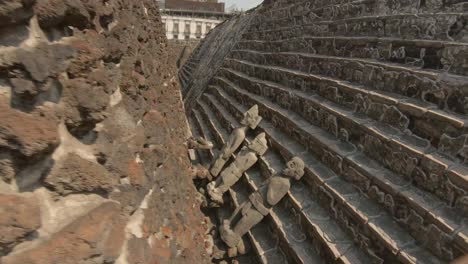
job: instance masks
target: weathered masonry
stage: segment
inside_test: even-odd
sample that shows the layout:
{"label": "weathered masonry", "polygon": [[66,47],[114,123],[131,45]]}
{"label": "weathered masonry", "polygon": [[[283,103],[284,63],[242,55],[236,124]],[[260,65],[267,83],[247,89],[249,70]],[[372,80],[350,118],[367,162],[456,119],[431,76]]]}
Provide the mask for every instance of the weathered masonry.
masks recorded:
{"label": "weathered masonry", "polygon": [[180,72],[183,93],[192,133],[215,143],[214,152],[199,151],[201,162],[208,165],[233,128],[238,127],[243,113],[256,103],[263,121],[245,140],[251,140],[262,131],[266,134],[270,150],[228,192],[232,202],[219,210],[233,210],[266,179],[279,172],[292,157],[297,156],[305,162],[305,175],[301,181],[293,183],[291,190],[278,207],[246,236],[261,263],[447,263],[468,253],[468,1],[456,0],[293,0],[270,0],[245,15],[233,18],[214,29],[198,47]]}
{"label": "weathered masonry", "polygon": [[0,264],[100,264],[209,263],[204,236],[209,225],[198,208],[196,192],[189,176],[190,162],[184,145],[187,134],[187,126],[174,65],[165,35],[157,2],[151,0],[0,0]]}

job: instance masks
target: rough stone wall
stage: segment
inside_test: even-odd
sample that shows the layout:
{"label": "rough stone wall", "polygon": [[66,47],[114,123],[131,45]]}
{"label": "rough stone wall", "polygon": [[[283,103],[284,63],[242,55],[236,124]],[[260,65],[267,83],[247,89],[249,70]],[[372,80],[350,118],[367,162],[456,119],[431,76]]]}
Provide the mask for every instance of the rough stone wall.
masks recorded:
{"label": "rough stone wall", "polygon": [[1,0],[0,5],[0,263],[5,264],[177,263],[207,263],[204,242],[205,224],[198,205],[188,172],[190,165],[184,143],[188,130],[174,67],[168,65],[167,45],[156,1],[150,0]]}
{"label": "rough stone wall", "polygon": [[[234,18],[225,24],[239,23],[241,19],[250,20],[249,27],[230,32],[216,30],[197,48],[211,54],[220,49],[218,39],[225,35],[237,35],[237,42],[220,56],[194,61],[193,74],[183,83],[184,99],[193,133],[213,141],[219,150],[233,128],[238,126],[242,113],[256,103],[264,120],[251,136],[262,132],[267,133],[270,149],[257,166],[248,171],[230,193],[232,210],[273,173],[278,173],[292,156],[298,156],[306,162],[306,174],[301,182],[293,184],[291,191],[273,213],[246,236],[261,263],[280,260],[284,263],[428,263],[446,263],[468,253],[468,71],[466,64],[468,54],[467,1],[366,0],[360,1],[338,0],[271,0],[242,18]],[[203,80],[199,75],[209,69],[203,60],[213,60],[208,65],[221,65],[212,77]]]}

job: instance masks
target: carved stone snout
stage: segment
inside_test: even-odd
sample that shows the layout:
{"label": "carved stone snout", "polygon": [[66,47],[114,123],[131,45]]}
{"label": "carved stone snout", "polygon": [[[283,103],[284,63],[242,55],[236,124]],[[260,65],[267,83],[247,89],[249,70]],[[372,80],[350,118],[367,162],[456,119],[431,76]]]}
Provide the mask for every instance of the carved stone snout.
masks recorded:
{"label": "carved stone snout", "polygon": [[297,157],[293,157],[287,164],[287,166],[283,171],[283,175],[286,176],[293,178],[296,180],[300,180],[303,177],[304,173],[305,164],[304,164],[303,160]]}
{"label": "carved stone snout", "polygon": [[254,105],[254,106],[245,113],[244,112],[244,116],[243,120],[240,121],[241,125],[246,126],[247,126],[252,129],[256,129],[256,128],[259,124],[261,122],[262,118],[263,117],[259,116],[258,105]]}
{"label": "carved stone snout", "polygon": [[189,149],[211,149],[214,147],[213,143],[203,138],[198,138],[192,137],[187,140],[187,145]]}
{"label": "carved stone snout", "polygon": [[262,156],[265,154],[268,149],[268,147],[265,133],[260,133],[248,146],[248,148],[256,153],[257,155]]}

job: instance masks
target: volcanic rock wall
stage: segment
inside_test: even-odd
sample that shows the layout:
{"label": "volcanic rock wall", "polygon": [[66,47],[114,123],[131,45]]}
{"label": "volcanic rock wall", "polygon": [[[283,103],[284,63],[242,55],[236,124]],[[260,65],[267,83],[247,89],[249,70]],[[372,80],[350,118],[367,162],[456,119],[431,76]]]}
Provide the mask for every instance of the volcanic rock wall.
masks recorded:
{"label": "volcanic rock wall", "polygon": [[[446,263],[468,253],[468,26],[468,2],[453,0],[357,0],[271,0],[245,16],[250,18],[235,18],[218,27],[199,47],[212,53],[220,48],[218,38],[229,34],[239,36],[233,48],[216,58],[206,58],[195,53],[187,65],[192,68],[191,76],[183,83],[184,99],[193,133],[213,141],[219,150],[234,127],[239,126],[241,114],[256,103],[264,119],[253,135],[263,132],[267,133],[270,149],[255,167],[246,172],[241,181],[230,190],[231,210],[247,199],[247,195],[273,174],[281,171],[292,156],[298,156],[306,162],[306,174],[301,182],[294,183],[290,192],[274,212],[246,236],[262,263]],[[206,60],[216,60],[221,66],[211,79],[199,79],[200,74],[208,72]],[[227,24],[239,23],[241,19],[250,20],[250,26],[230,33]],[[213,154],[202,157],[209,163]]]}
{"label": "volcanic rock wall", "polygon": [[204,241],[205,226],[188,172],[190,165],[184,143],[188,130],[174,67],[168,65],[167,46],[156,1],[150,0],[2,0],[0,4],[0,264],[152,263],[207,263]]}

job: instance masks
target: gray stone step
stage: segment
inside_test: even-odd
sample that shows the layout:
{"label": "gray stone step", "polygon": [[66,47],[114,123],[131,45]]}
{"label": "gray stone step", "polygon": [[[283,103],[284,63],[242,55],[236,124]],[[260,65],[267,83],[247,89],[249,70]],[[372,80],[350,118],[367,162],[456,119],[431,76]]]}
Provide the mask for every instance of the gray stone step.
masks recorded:
{"label": "gray stone step", "polygon": [[[236,64],[231,64],[231,68],[223,68],[241,79],[251,82],[253,85],[257,85],[274,89],[279,87],[285,90],[291,90],[295,92],[313,95],[319,95],[353,112],[357,110],[360,112],[365,112],[356,108],[357,103],[353,102],[359,98],[368,98],[367,104],[375,104],[382,105],[382,111],[377,110],[373,111],[367,110],[369,116],[375,120],[379,121],[384,114],[384,110],[390,107],[394,107],[410,120],[411,127],[406,128],[418,136],[432,141],[433,145],[436,149],[442,135],[447,133],[454,137],[463,135],[468,133],[468,123],[467,118],[438,109],[429,103],[423,102],[414,98],[405,97],[397,94],[381,92],[376,90],[370,90],[363,86],[359,86],[322,75],[309,74],[294,70],[287,69],[279,67],[273,67],[265,66],[244,61],[234,60]],[[243,69],[243,65],[257,69],[255,76],[257,73],[273,71],[279,75],[272,75],[261,80],[239,71]],[[281,83],[275,82],[275,76],[283,76],[287,78],[281,79]],[[304,83],[298,87],[293,83]],[[392,122],[387,124],[394,125]],[[247,71],[246,67],[243,71]]]}
{"label": "gray stone step", "polygon": [[[409,245],[406,243],[416,244],[414,242],[410,243],[411,239],[412,238],[408,237],[404,231],[398,228],[398,225],[394,224],[396,226],[383,226],[383,228],[391,228],[386,230],[378,230],[376,226],[366,225],[372,230],[374,230],[376,237],[380,237],[380,239],[386,243],[388,248],[395,250],[395,246],[400,246],[400,249],[395,252],[395,254],[402,250],[404,245]],[[261,125],[262,128],[266,130],[268,127],[268,131],[269,136],[281,133],[273,128],[273,124],[269,123],[265,120]],[[321,176],[315,176],[319,183],[323,184],[326,187],[325,179],[327,179],[329,175],[326,174]],[[386,214],[383,215],[386,217],[379,216],[379,220],[384,219],[389,219],[384,222],[388,224],[393,223],[391,218]],[[228,100],[221,102],[226,105],[229,104],[233,104],[234,100],[231,96]],[[395,185],[395,183],[388,182],[384,177],[381,182],[381,183],[389,185]],[[345,205],[352,209],[354,207],[351,202],[347,202],[345,201]],[[322,143],[330,145],[337,145],[332,143],[328,140],[323,140]],[[223,95],[224,92],[218,90],[219,94],[216,95],[221,96],[228,96],[225,94]],[[339,194],[336,198],[336,200],[344,199]],[[289,137],[283,134],[282,134],[280,139]],[[362,222],[366,223],[369,219],[363,218]],[[318,173],[324,171],[322,165],[320,170],[319,168]],[[401,237],[407,237],[403,240],[405,243],[401,244],[402,242]],[[264,107],[258,102],[260,109]],[[263,117],[265,110],[261,110]],[[360,213],[356,217],[363,217]],[[405,257],[401,254],[398,254],[399,257]],[[394,230],[399,230],[399,232],[394,233]],[[315,171],[313,175],[318,175]],[[285,125],[289,126],[292,124],[287,124]],[[354,214],[358,214],[355,210]],[[273,140],[271,137],[270,139],[272,142]],[[283,144],[276,144],[280,146]],[[246,103],[250,104],[250,102],[246,102]],[[287,151],[283,149],[283,152]],[[328,170],[324,170],[326,171],[331,172]],[[345,187],[347,185],[344,183]],[[430,255],[427,251],[426,253]],[[332,194],[335,192],[331,192]],[[392,230],[391,232],[388,230]],[[335,178],[336,176],[332,177]],[[399,234],[396,236],[394,235]]]}
{"label": "gray stone step", "polygon": [[[400,94],[408,97],[417,98],[425,102],[429,102],[442,109],[449,110],[462,115],[468,113],[467,107],[456,103],[451,104],[449,109],[446,105],[447,101],[453,101],[455,96],[468,96],[468,91],[464,88],[468,83],[468,76],[463,76],[455,75],[429,70],[424,70],[413,67],[409,67],[396,64],[381,62],[375,60],[328,56],[318,55],[307,53],[283,52],[285,53],[262,52],[247,50],[238,50],[232,52],[230,56],[236,59],[245,59],[250,62],[272,66],[285,67],[291,69],[309,73],[329,76],[343,81],[347,81],[357,85],[361,85],[376,90]],[[225,64],[230,62],[226,60]]]}
{"label": "gray stone step", "polygon": [[424,5],[419,1],[414,1],[398,2],[398,6],[395,2],[369,0],[332,1],[327,0],[323,1],[276,1],[274,7],[268,12],[264,12],[259,15],[259,19],[266,21],[270,21],[276,19],[283,19],[289,16],[293,17],[300,16],[309,16],[311,20],[327,20],[336,19],[336,13],[345,18],[373,14],[411,13],[417,11],[418,13],[427,12],[438,12],[446,10],[457,11],[464,11],[466,7],[465,3],[455,2],[434,1],[429,5]]}
{"label": "gray stone step", "polygon": [[[319,210],[319,207],[309,206],[313,203],[316,205],[319,203],[313,202],[314,196],[312,194],[306,195],[306,198],[298,198],[299,193],[294,191],[298,188],[293,188],[293,190],[286,199],[288,201],[296,207],[294,209],[301,213],[301,218],[309,235],[313,237],[313,241],[320,241],[321,252],[326,252],[327,259],[339,260],[340,263],[371,263],[371,259],[355,247],[352,238],[348,237],[334,221],[333,219],[327,218],[327,221],[318,220],[309,215],[313,212],[309,210]],[[260,162],[265,166],[270,167],[273,171],[280,172],[284,165],[284,159],[276,157],[272,152],[279,149],[271,149]],[[223,113],[225,120],[229,116],[218,101],[209,95],[203,100],[207,102],[219,113]],[[253,186],[257,186],[262,183],[265,178],[258,173],[247,173],[246,175]],[[291,146],[292,149],[299,150],[301,146]],[[306,161],[310,161],[310,157],[301,157]],[[308,211],[302,211],[305,207]],[[282,215],[285,213],[276,213]],[[339,240],[334,238],[340,237]],[[297,184],[293,184],[295,187]],[[273,140],[271,143],[274,144]]]}
{"label": "gray stone step", "polygon": [[[266,24],[255,27],[258,31],[245,32],[242,39],[257,40],[266,40],[285,39],[302,35],[307,34],[318,36],[361,36],[384,37],[396,37],[404,39],[430,39],[447,41],[451,40],[448,33],[449,28],[459,20],[465,13],[459,12],[437,13],[427,13],[415,14],[411,13],[379,15],[361,16],[330,21],[308,21],[308,17],[302,17],[296,20],[286,19],[281,20],[273,24]],[[428,28],[428,24],[432,26],[431,31],[421,30],[415,30],[415,26],[422,28]],[[460,41],[467,42],[460,37]]]}
{"label": "gray stone step", "polygon": [[[259,259],[262,263],[287,263],[286,259],[285,251],[293,251],[290,249],[284,249],[284,247],[290,247],[290,245],[284,241],[284,236],[280,248],[279,244],[281,239],[278,234],[282,232],[280,226],[271,220],[266,219],[261,223],[266,222],[270,229],[277,231],[275,237],[271,237],[271,232],[265,232],[265,226],[260,225],[252,230],[248,235],[249,239],[258,255]],[[223,129],[217,119],[204,103],[198,100],[198,105],[202,108],[203,114],[210,118],[211,122],[210,127],[215,135],[216,132],[222,137],[224,142],[228,139],[229,135],[228,131],[231,131],[237,124],[233,123],[228,127]],[[231,192],[231,197],[237,196],[240,199],[246,199],[245,188],[241,188],[242,192],[235,192],[233,196]],[[276,239],[277,241],[274,247],[268,242]],[[266,234],[270,234],[270,236],[266,236]]]}
{"label": "gray stone step", "polygon": [[[446,205],[439,199],[433,195],[423,191],[412,185],[406,180],[388,171],[375,162],[346,144],[329,136],[321,130],[318,130],[293,113],[287,112],[276,107],[273,112],[261,114],[271,117],[271,113],[278,113],[273,118],[276,122],[278,126],[286,131],[294,129],[294,137],[301,142],[307,142],[309,151],[314,151],[319,158],[327,162],[332,161],[328,165],[347,179],[358,186],[367,193],[371,194],[376,190],[370,187],[373,185],[381,189],[378,191],[384,194],[394,196],[394,201],[398,201],[397,209],[393,210],[388,210],[399,220],[398,210],[412,208],[418,217],[425,217],[425,224],[427,228],[432,229],[436,226],[443,231],[441,235],[445,232],[452,238],[446,240],[447,244],[454,240],[454,252],[467,252],[468,241],[459,238],[466,237],[467,231],[465,224],[467,219],[461,212]],[[414,228],[410,222],[401,222],[410,228],[417,236],[421,237],[421,230]],[[259,102],[255,101],[242,100],[251,104],[255,104]],[[342,165],[338,171],[336,168],[336,161]],[[270,111],[266,105],[266,110],[262,110],[261,103],[259,103],[261,111]],[[231,87],[230,92],[236,91],[239,88]],[[324,160],[323,155],[328,155],[333,154],[333,155]],[[280,132],[277,130],[272,130],[274,134]],[[315,140],[314,144],[309,140]],[[284,119],[284,115],[289,116]],[[324,148],[327,152],[322,152]],[[364,181],[365,178],[369,179]]]}
{"label": "gray stone step", "polygon": [[[277,234],[279,232],[276,223],[272,223],[270,218],[267,217],[259,224],[246,234],[252,245],[255,252],[260,263],[269,264],[281,264],[296,263],[294,262],[288,261],[288,257],[280,245],[280,239]],[[238,183],[229,191],[230,197],[237,208],[238,206],[248,199],[248,194],[247,190],[253,191],[250,186],[240,183]]]}
{"label": "gray stone step", "polygon": [[[193,136],[197,138],[199,137],[203,137],[201,133],[201,128],[199,123],[193,111],[191,111],[189,116],[187,117],[192,133]],[[212,158],[209,153],[203,150],[195,150],[197,160],[193,162],[198,162],[201,164],[208,164],[210,163]]]}
{"label": "gray stone step", "polygon": [[202,118],[205,120],[205,124],[207,124],[208,128],[213,136],[214,140],[213,142],[215,145],[217,149],[222,149],[225,143],[224,136],[221,132],[216,129],[217,126],[212,123],[218,121],[215,119],[211,119],[209,118],[211,117],[206,114],[206,108],[203,102],[198,102],[197,106],[194,108],[196,109],[198,108],[200,113],[201,113]]}
{"label": "gray stone step", "polygon": [[[339,129],[346,129],[351,143],[358,145],[365,141],[368,136],[375,138],[382,139],[382,146],[387,150],[397,153],[403,150],[411,158],[416,159],[422,170],[428,172],[432,173],[440,178],[441,184],[446,174],[463,176],[453,169],[457,163],[444,157],[426,141],[393,128],[381,124],[380,122],[346,109],[327,100],[315,94],[310,94],[297,90],[293,90],[279,85],[271,84],[267,84],[258,79],[249,77],[245,75],[232,70],[228,70],[232,75],[227,76],[237,83],[241,83],[245,91],[254,93],[258,96],[262,96],[266,98],[271,97],[272,102],[287,107],[312,123],[339,137],[338,132]],[[321,111],[336,118],[336,124],[333,130],[327,129],[327,123],[320,122],[322,118],[311,118],[307,111],[309,106],[320,112]],[[411,177],[413,171],[406,167],[394,171],[407,177]],[[391,158],[384,156],[377,160],[385,165],[390,169],[395,169],[393,164],[384,163]],[[236,85],[224,78],[218,77],[223,84],[229,86]],[[366,154],[371,152],[368,145],[363,144],[362,149]],[[435,163],[446,168],[440,171],[434,171]],[[246,85],[245,80],[256,83],[253,85]],[[262,83],[263,89],[258,89],[256,84]],[[240,82],[234,79],[238,77],[242,78]],[[459,186],[462,190],[466,190],[464,186]],[[439,194],[443,200],[446,196]],[[435,190],[428,189],[430,192]],[[292,103],[296,101],[300,103]]]}
{"label": "gray stone step", "polygon": [[[295,38],[282,40],[267,41],[255,40],[247,40],[241,41],[237,44],[235,49],[246,50],[278,52],[297,52],[310,53],[327,56],[348,57],[366,59],[372,59],[385,62],[390,62],[402,64],[408,66],[414,66],[426,69],[441,70],[454,74],[467,75],[466,69],[457,57],[457,55],[464,56],[468,51],[468,47],[467,43],[414,39],[385,38],[371,37],[340,37],[303,36]],[[403,50],[405,55],[401,58],[402,52]],[[452,54],[455,56],[447,56],[447,54]]]}
{"label": "gray stone step", "polygon": [[[192,110],[192,111],[194,115],[195,122],[198,129],[201,137],[209,141],[215,143],[214,138],[210,131],[206,128],[206,125],[204,121],[201,117],[199,112],[195,109]],[[213,149],[209,149],[211,150],[204,150],[204,153],[206,153],[210,161],[211,160],[212,160],[214,156],[214,152]],[[203,150],[200,150],[200,152],[203,152]]]}

